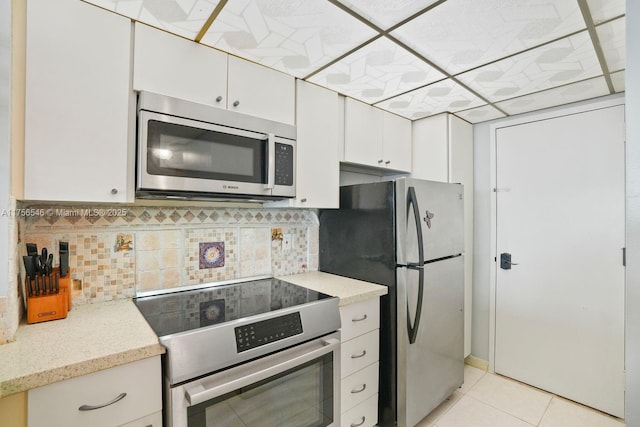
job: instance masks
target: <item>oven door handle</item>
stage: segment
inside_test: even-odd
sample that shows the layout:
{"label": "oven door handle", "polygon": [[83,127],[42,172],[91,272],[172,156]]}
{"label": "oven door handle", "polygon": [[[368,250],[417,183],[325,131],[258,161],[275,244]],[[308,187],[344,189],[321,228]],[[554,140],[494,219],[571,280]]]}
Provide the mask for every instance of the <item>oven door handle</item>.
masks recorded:
{"label": "oven door handle", "polygon": [[340,342],[337,338],[326,338],[299,347],[305,347],[301,349],[296,347],[258,360],[254,363],[249,363],[246,370],[239,371],[227,377],[223,376],[220,381],[207,381],[206,378],[185,386],[185,397],[190,407],[199,404],[246,386],[256,383],[332,352],[339,348]]}
{"label": "oven door handle", "polygon": [[264,187],[266,189],[273,189],[275,184],[275,135],[269,132],[267,140],[267,156],[266,160],[267,178],[267,182]]}

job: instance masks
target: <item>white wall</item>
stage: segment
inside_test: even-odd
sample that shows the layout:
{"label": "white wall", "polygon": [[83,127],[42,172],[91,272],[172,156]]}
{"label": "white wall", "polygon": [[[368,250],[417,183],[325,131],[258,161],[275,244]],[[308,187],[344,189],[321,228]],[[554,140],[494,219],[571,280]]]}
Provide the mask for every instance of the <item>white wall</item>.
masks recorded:
{"label": "white wall", "polygon": [[[10,124],[11,116],[10,112],[11,98],[11,1],[0,1],[0,211],[9,208],[10,180]],[[8,295],[8,262],[9,258],[8,217],[0,214],[0,297]]]}
{"label": "white wall", "polygon": [[626,129],[627,145],[626,149],[627,195],[627,248],[626,341],[626,425],[630,427],[640,426],[640,357],[640,120],[640,77],[640,26],[633,24],[640,23],[640,3],[636,1],[627,1],[626,18],[627,22],[626,51]]}
{"label": "white wall", "polygon": [[621,93],[609,96],[568,105],[479,124],[474,126],[474,253],[473,280],[473,302],[472,306],[473,320],[471,354],[476,357],[486,360],[490,360],[490,345],[492,322],[490,316],[492,279],[494,281],[495,265],[494,261],[495,229],[493,217],[495,201],[492,184],[495,179],[494,147],[492,147],[492,133],[496,128],[539,119],[555,117],[607,106],[623,103],[625,98]]}

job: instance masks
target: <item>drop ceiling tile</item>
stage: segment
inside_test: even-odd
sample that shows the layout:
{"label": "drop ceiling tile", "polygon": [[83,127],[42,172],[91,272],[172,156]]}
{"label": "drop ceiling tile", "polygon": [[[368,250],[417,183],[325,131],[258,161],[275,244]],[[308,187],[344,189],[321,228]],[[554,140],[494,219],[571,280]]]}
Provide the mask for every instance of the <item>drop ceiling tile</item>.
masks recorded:
{"label": "drop ceiling tile", "polygon": [[418,12],[437,2],[439,0],[338,0],[338,1],[379,27],[386,30]]}
{"label": "drop ceiling tile", "polygon": [[520,0],[516,1],[494,0],[448,0],[390,33],[450,73],[456,74],[566,35],[586,27],[576,0]]}
{"label": "drop ceiling tile", "polygon": [[613,21],[600,25],[596,29],[609,71],[614,72],[625,68],[625,42],[626,18],[622,17]]}
{"label": "drop ceiling tile", "polygon": [[219,0],[166,0],[160,1],[138,0],[85,0],[88,2],[128,17],[132,19],[190,39],[194,39],[219,2]]}
{"label": "drop ceiling tile", "polygon": [[228,2],[203,38],[202,43],[298,77],[303,77],[376,35],[375,31],[327,1],[273,0],[234,0]]}
{"label": "drop ceiling tile", "polygon": [[552,107],[606,95],[610,94],[604,76],[595,78],[561,87],[556,88],[497,103],[496,105],[504,111],[511,115]]}
{"label": "drop ceiling tile", "polygon": [[465,73],[458,76],[459,80],[492,102],[500,101],[589,78],[602,75],[602,70],[587,30],[583,32],[526,52]]}
{"label": "drop ceiling tile", "polygon": [[310,81],[370,104],[445,78],[443,74],[437,71],[415,56],[398,45],[385,38],[381,37],[308,79]]}
{"label": "drop ceiling tile", "polygon": [[476,96],[463,87],[456,83],[450,79],[448,79],[376,104],[376,106],[389,111],[413,120],[433,115],[444,112],[449,112],[453,113],[485,104],[486,102]]}
{"label": "drop ceiling tile", "polygon": [[596,24],[616,17],[625,14],[625,0],[586,0],[593,19]]}
{"label": "drop ceiling tile", "polygon": [[483,106],[461,111],[455,113],[455,115],[473,124],[500,118],[507,116],[501,112],[493,106],[487,104]]}
{"label": "drop ceiling tile", "polygon": [[625,91],[625,70],[624,70],[617,72],[610,75],[614,88],[616,93],[623,92]]}

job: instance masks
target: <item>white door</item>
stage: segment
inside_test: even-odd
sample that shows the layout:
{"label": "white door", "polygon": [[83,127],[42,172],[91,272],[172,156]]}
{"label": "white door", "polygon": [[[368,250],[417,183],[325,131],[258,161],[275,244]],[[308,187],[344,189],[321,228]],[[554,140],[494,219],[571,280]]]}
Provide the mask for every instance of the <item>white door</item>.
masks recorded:
{"label": "white door", "polygon": [[[496,372],[620,417],[624,417],[624,273],[622,249],[625,245],[624,178],[624,110],[622,105],[588,112],[498,129],[496,134],[497,176],[497,247],[495,361]],[[512,269],[501,269],[500,253],[511,253]]]}

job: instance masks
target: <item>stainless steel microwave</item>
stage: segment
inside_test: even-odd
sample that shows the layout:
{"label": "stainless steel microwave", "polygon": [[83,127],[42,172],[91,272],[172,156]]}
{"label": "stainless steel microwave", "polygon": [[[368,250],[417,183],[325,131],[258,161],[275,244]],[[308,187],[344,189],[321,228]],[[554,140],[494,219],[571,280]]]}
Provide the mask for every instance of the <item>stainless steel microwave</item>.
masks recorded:
{"label": "stainless steel microwave", "polygon": [[138,98],[137,127],[136,198],[193,198],[197,199],[218,198],[269,200],[296,197],[296,127],[290,125],[149,92],[140,92]]}

